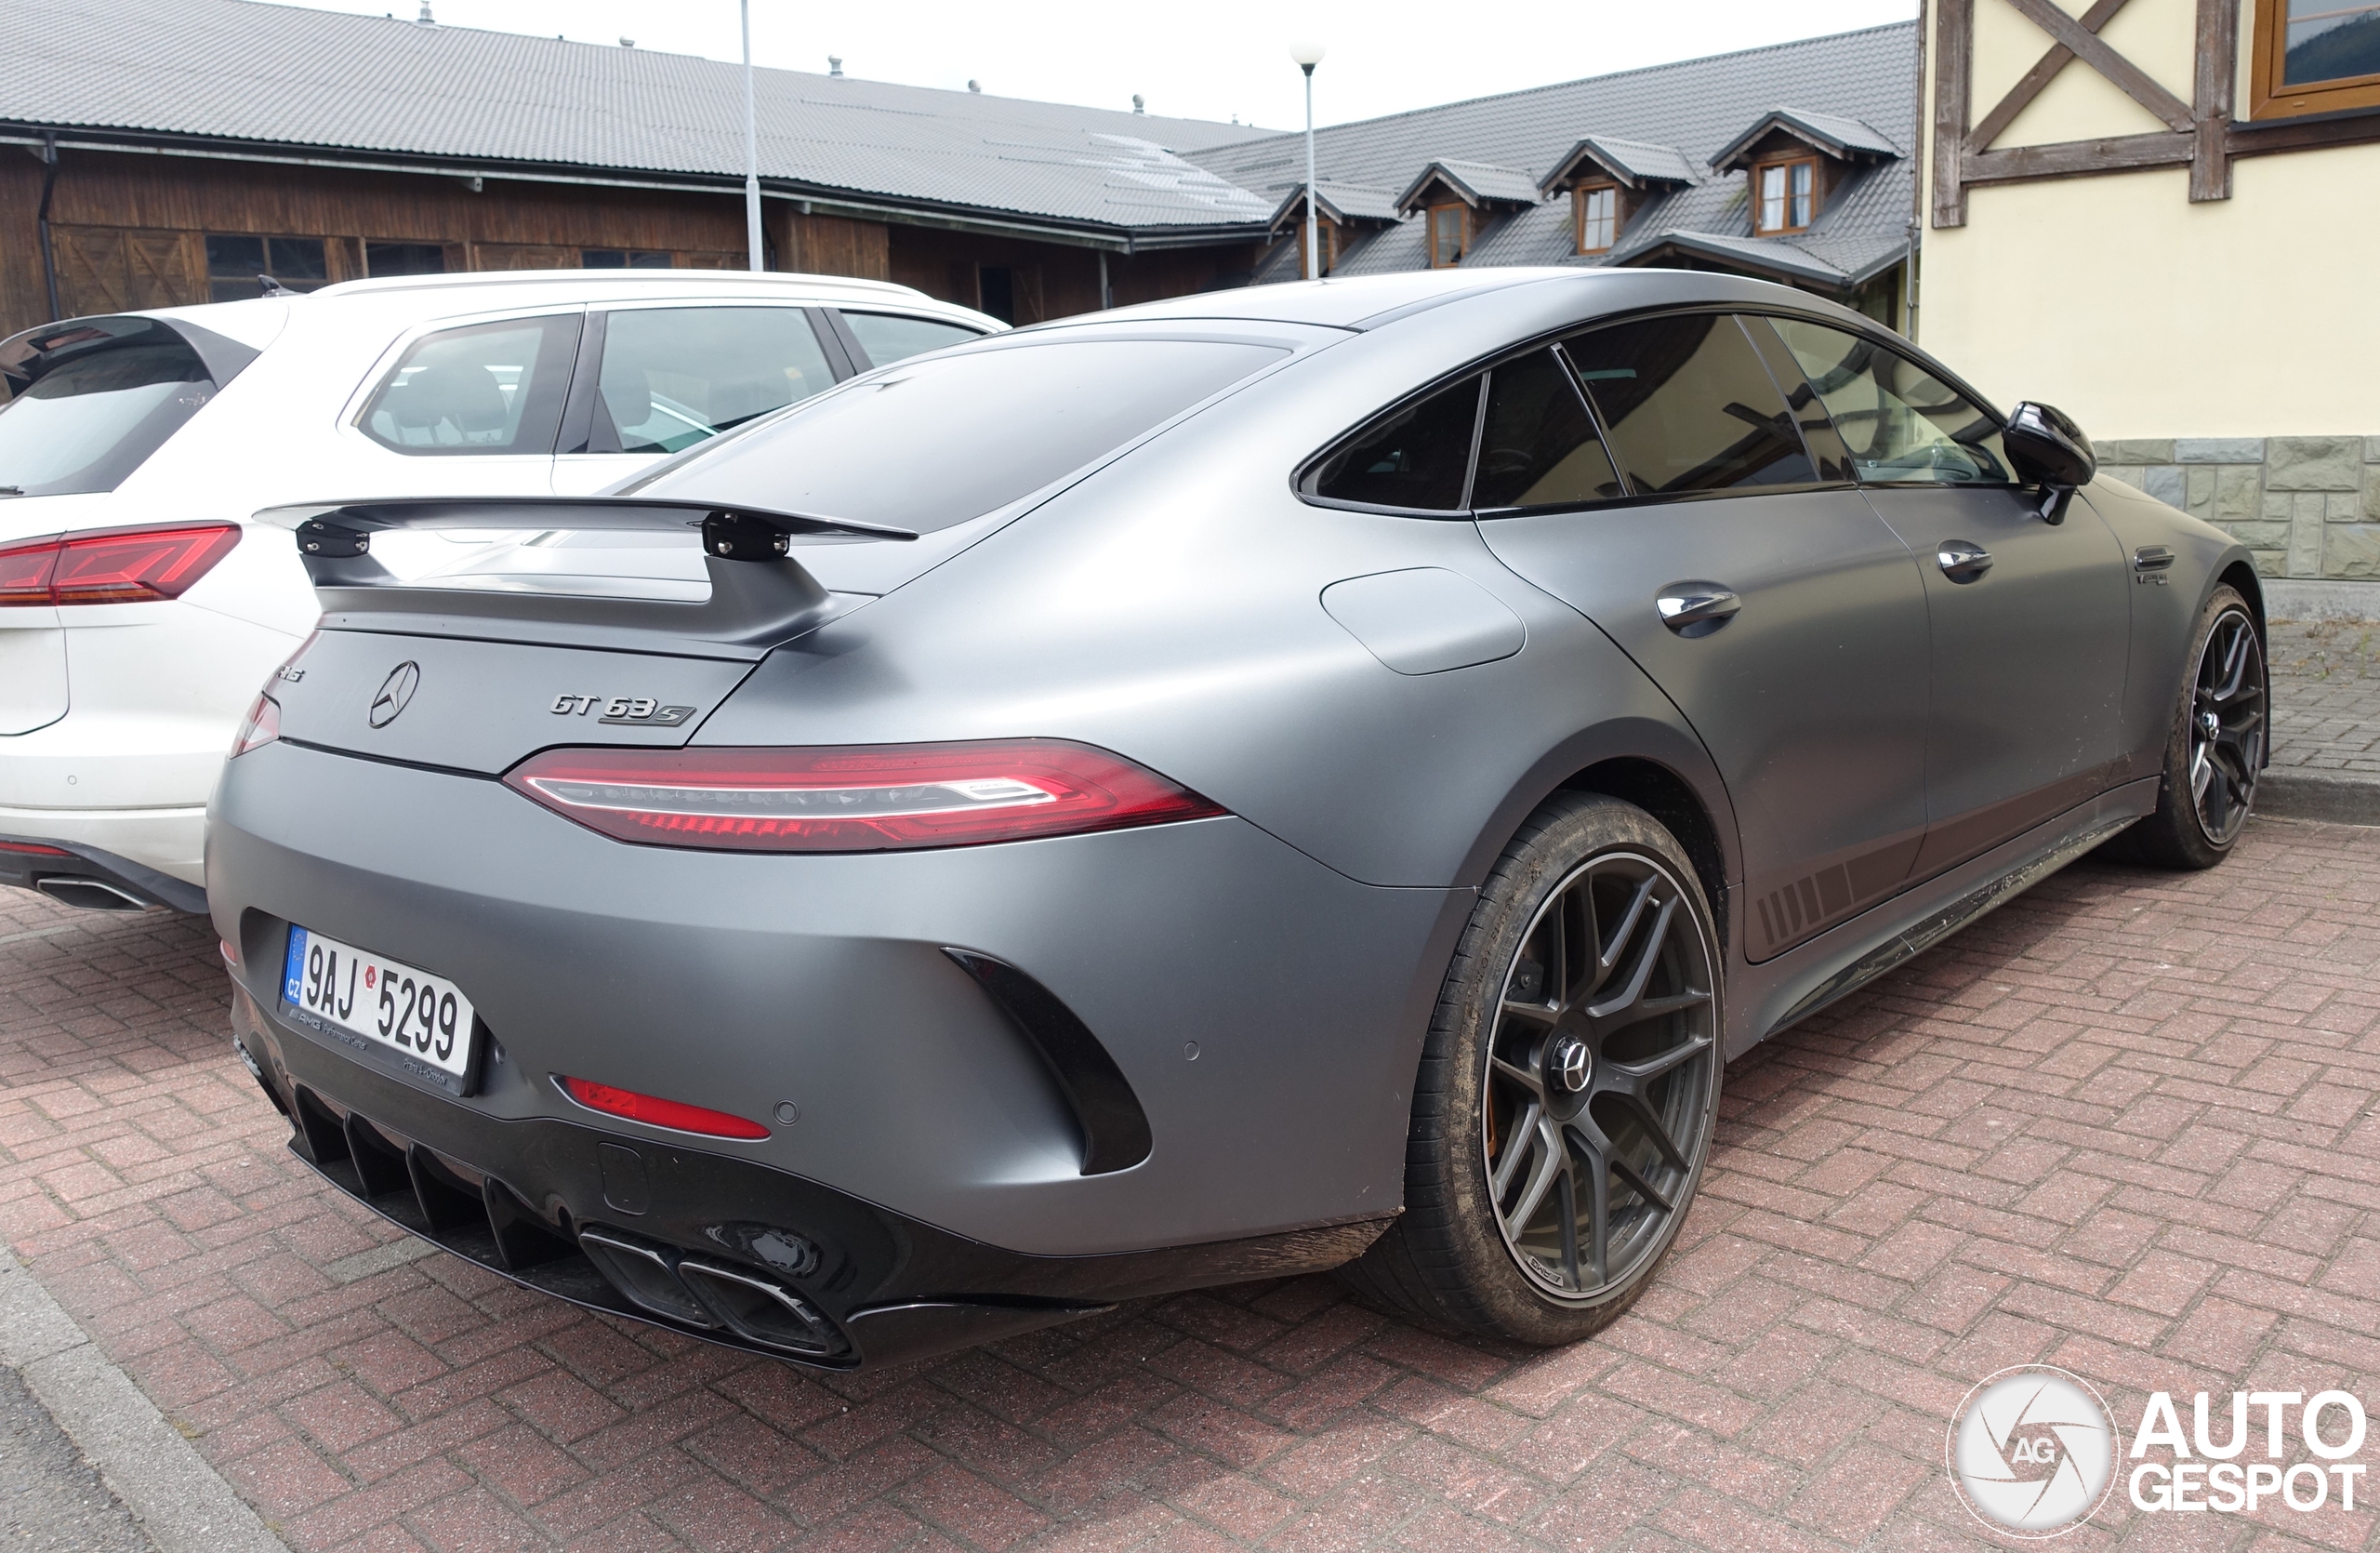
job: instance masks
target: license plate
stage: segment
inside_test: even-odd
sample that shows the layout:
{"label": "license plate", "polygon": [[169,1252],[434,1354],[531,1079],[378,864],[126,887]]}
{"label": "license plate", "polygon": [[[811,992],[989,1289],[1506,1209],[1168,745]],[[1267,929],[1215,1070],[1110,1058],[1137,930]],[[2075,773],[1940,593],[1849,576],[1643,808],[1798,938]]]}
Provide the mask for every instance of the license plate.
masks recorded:
{"label": "license plate", "polygon": [[469,1074],[474,1009],[453,982],[295,925],[290,928],[282,996],[284,1002],[364,1041],[381,1045],[459,1080]]}

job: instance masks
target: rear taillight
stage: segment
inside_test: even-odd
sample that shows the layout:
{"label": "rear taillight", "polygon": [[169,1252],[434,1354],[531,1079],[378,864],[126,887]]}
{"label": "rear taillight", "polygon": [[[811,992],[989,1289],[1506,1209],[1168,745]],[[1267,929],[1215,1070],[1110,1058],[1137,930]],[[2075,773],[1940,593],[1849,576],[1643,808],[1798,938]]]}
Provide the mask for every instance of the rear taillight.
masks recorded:
{"label": "rear taillight", "polygon": [[646,750],[581,749],[548,750],[506,774],[507,784],[570,818],[619,840],[680,847],[772,852],[854,852],[969,845],[1160,824],[1222,815],[1222,807],[1117,756],[1086,746],[1044,738],[899,746]]}
{"label": "rear taillight", "polygon": [[574,1077],[557,1077],[559,1084],[572,1099],[589,1109],[662,1128],[721,1137],[750,1140],[766,1139],[770,1135],[767,1129],[744,1118],[697,1106],[654,1096]]}
{"label": "rear taillight", "polygon": [[278,739],[280,736],[280,706],[271,697],[259,694],[242,722],[227,759],[235,758]]}
{"label": "rear taillight", "polygon": [[75,855],[64,849],[40,843],[0,841],[0,852],[13,855],[51,857],[70,857]]}
{"label": "rear taillight", "polygon": [[50,537],[0,547],[0,606],[145,603],[179,598],[239,543],[243,530],[235,524],[209,524],[118,530]]}

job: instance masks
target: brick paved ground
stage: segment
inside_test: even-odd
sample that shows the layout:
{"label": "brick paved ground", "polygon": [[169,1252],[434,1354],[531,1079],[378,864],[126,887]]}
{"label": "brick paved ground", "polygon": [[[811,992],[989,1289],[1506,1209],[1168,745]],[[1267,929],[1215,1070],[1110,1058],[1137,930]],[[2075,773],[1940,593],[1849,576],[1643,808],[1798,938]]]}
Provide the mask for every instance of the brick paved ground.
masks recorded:
{"label": "brick paved ground", "polygon": [[2269,662],[2275,695],[2273,766],[2362,776],[2380,783],[2380,625],[2360,620],[2302,623],[2277,622],[2270,627]]}
{"label": "brick paved ground", "polygon": [[[2050,1360],[2093,1378],[2129,1428],[2149,1389],[2346,1388],[2380,1397],[2380,831],[2259,819],[2225,869],[2184,878],[2083,864],[1731,1069],[1722,1144],[1682,1247],[1636,1311],[1596,1342],[1546,1355],[1449,1341],[1380,1318],[1317,1278],[1145,1302],[1094,1322],[891,1374],[831,1380],[576,1312],[406,1241],[313,1179],[281,1148],[284,1130],[228,1054],[221,974],[198,923],[71,915],[20,893],[0,901],[0,1229],[46,1286],[297,1547],[874,1548],[1945,1548],[1992,1546],[1953,1501],[1941,1468],[1944,1420],[1973,1380],[2012,1362]],[[2142,1517],[2117,1500],[2065,1548],[2373,1547],[2371,1512]]]}

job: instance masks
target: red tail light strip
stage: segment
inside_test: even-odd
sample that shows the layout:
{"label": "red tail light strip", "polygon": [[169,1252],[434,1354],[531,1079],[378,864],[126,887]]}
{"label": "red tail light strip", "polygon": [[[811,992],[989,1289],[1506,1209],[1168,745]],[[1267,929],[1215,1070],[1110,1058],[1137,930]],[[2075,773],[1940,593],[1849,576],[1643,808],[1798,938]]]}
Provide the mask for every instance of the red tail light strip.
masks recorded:
{"label": "red tail light strip", "polygon": [[892,746],[684,750],[576,749],[546,751],[507,774],[505,782],[539,803],[615,839],[666,846],[764,852],[854,852],[969,845],[1152,825],[1223,815],[1223,808],[1122,758],[1088,746],[1047,738]]}
{"label": "red tail light strip", "polygon": [[104,531],[46,538],[0,546],[0,607],[157,602],[180,597],[239,543],[243,530],[235,524],[208,524]]}
{"label": "red tail light strip", "polygon": [[38,843],[0,841],[0,851],[14,855],[59,857],[72,857],[75,855],[65,849]]}
{"label": "red tail light strip", "polygon": [[767,1129],[746,1119],[681,1102],[660,1098],[577,1078],[558,1076],[558,1082],[569,1097],[589,1109],[658,1127],[707,1135],[747,1140],[766,1139],[770,1135]]}

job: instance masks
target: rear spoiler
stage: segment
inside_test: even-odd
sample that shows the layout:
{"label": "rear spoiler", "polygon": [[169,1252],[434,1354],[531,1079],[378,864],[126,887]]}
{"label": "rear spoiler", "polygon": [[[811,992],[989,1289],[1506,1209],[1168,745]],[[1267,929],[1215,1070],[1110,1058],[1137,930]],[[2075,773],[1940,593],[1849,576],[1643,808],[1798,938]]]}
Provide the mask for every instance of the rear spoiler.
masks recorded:
{"label": "rear spoiler", "polygon": [[[751,658],[821,624],[838,611],[832,596],[787,552],[795,536],[908,542],[919,537],[909,530],[720,503],[641,498],[487,497],[388,499],[280,505],[256,513],[258,522],[290,529],[324,610],[324,626],[592,645],[613,644],[652,651],[658,638],[680,644],[708,644]],[[700,532],[711,594],[702,603],[592,597],[578,594],[413,585],[402,581],[369,555],[372,534],[395,529]]]}

